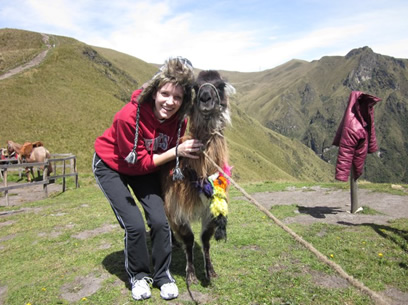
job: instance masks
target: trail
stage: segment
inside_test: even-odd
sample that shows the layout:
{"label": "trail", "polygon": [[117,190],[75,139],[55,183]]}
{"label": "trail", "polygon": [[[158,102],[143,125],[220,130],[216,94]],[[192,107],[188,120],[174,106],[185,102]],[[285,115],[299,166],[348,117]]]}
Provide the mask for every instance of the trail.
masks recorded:
{"label": "trail", "polygon": [[49,44],[49,39],[48,35],[45,34],[41,34],[43,38],[42,39],[45,44],[46,44],[47,48],[47,49],[43,51],[39,54],[33,59],[27,63],[10,70],[4,74],[0,76],[0,80],[6,79],[19,73],[23,71],[38,65],[43,61],[52,45]]}

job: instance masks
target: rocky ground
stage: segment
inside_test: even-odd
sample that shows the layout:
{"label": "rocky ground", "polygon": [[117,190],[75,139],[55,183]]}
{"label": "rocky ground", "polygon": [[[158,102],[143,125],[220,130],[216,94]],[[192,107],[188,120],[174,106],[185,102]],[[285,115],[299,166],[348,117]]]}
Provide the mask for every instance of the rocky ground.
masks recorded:
{"label": "rocky ground", "polygon": [[379,193],[364,189],[359,189],[357,193],[359,206],[372,208],[380,214],[374,215],[370,215],[362,213],[350,213],[351,209],[350,191],[320,188],[318,185],[317,187],[298,189],[289,189],[285,191],[277,192],[268,192],[253,194],[252,197],[262,205],[269,210],[273,205],[297,205],[297,212],[299,215],[285,219],[284,223],[289,224],[295,222],[306,224],[310,224],[316,222],[323,222],[333,224],[353,224],[372,223],[382,225],[393,219],[400,218],[408,218],[408,196],[401,196],[384,193]]}

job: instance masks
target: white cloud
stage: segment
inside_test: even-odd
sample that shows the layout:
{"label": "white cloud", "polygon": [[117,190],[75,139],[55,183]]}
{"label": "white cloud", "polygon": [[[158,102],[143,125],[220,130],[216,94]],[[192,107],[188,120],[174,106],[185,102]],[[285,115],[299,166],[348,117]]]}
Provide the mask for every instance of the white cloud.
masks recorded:
{"label": "white cloud", "polygon": [[148,62],[161,63],[169,56],[180,55],[189,58],[196,67],[206,69],[219,69],[243,71],[255,71],[272,68],[294,58],[309,60],[317,59],[326,55],[344,55],[353,48],[369,46],[377,53],[403,58],[407,58],[408,50],[407,36],[405,32],[408,27],[408,5],[403,1],[395,1],[391,7],[387,4],[382,8],[382,2],[359,3],[361,9],[351,10],[344,9],[344,5],[350,5],[351,1],[346,0],[343,6],[331,8],[330,15],[323,10],[317,14],[320,18],[308,19],[307,23],[296,23],[304,18],[308,18],[307,14],[322,9],[326,4],[312,3],[313,11],[305,12],[297,10],[293,3],[277,1],[274,6],[281,5],[280,13],[290,12],[291,16],[278,19],[263,20],[258,27],[257,18],[264,14],[234,20],[232,13],[224,17],[218,10],[213,12],[211,4],[203,11],[196,7],[197,3],[189,0],[178,1],[162,0],[153,1],[125,0],[84,0],[80,1],[62,0],[14,0],[0,5],[0,27],[11,27],[72,37],[88,44],[110,48],[132,55]]}

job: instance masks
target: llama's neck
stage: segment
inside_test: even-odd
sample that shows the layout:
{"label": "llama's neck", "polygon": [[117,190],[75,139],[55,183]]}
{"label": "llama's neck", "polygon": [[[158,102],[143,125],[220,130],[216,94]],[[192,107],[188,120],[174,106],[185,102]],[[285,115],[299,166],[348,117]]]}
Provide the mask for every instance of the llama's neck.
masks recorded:
{"label": "llama's neck", "polygon": [[210,142],[214,139],[220,138],[224,138],[225,122],[220,118],[214,118],[207,120],[201,116],[197,115],[193,116],[190,122],[190,133],[192,136],[192,138],[200,140],[205,145]]}
{"label": "llama's neck", "polygon": [[222,168],[228,161],[228,153],[226,141],[224,135],[225,121],[222,115],[213,117],[209,119],[204,118],[199,112],[193,112],[191,116],[189,130],[190,137],[201,141],[204,145],[204,150],[205,154],[201,154],[200,159],[188,159],[189,166],[196,172],[199,177],[207,177],[218,171],[212,162],[212,161]]}
{"label": "llama's neck", "polygon": [[199,159],[184,159],[185,164],[188,164],[188,167],[196,172],[197,176],[200,177],[205,178],[217,172],[218,172],[218,168],[213,164],[213,162],[222,168],[228,163],[228,154],[226,140],[224,136],[220,135],[212,135],[204,143],[204,153],[200,154]]}

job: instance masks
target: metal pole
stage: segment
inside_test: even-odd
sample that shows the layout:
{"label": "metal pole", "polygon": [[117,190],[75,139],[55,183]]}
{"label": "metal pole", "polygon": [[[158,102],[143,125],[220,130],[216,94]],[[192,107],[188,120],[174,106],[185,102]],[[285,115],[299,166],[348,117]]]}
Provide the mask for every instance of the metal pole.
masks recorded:
{"label": "metal pole", "polygon": [[353,166],[352,166],[350,178],[350,186],[351,204],[351,213],[355,213],[358,209],[359,208],[358,199],[358,185],[356,179],[354,179],[355,175]]}

